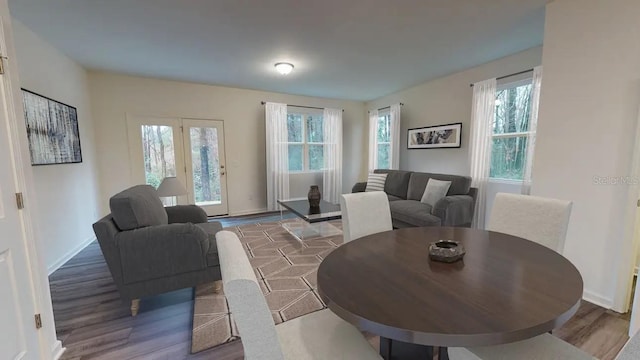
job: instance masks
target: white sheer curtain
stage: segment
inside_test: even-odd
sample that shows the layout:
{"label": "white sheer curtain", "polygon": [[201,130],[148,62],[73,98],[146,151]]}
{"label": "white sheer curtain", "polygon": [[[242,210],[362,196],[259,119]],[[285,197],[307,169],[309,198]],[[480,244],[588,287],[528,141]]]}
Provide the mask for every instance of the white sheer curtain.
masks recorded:
{"label": "white sheer curtain", "polygon": [[390,106],[390,135],[391,139],[390,154],[390,169],[399,169],[400,140],[401,122],[401,106],[399,103]]}
{"label": "white sheer curtain", "polygon": [[368,167],[369,173],[373,173],[377,166],[377,127],[379,115],[377,110],[371,110],[369,113],[369,158]]}
{"label": "white sheer curtain", "polygon": [[323,139],[324,143],[323,150],[324,161],[323,180],[323,199],[334,204],[338,204],[342,193],[342,110],[325,108],[323,114]]}
{"label": "white sheer curtain", "polygon": [[278,210],[277,199],[289,199],[289,179],[288,156],[288,139],[287,116],[287,104],[271,103],[267,102],[265,105],[266,135],[267,185],[267,206],[270,211]]}
{"label": "white sheer curtain", "polygon": [[486,190],[490,172],[490,167],[492,140],[492,125],[495,119],[496,87],[496,78],[476,83],[473,88],[473,98],[470,147],[471,151],[471,167],[470,171],[472,179],[472,185],[478,189],[472,226],[483,230],[485,226],[486,194]]}
{"label": "white sheer curtain", "polygon": [[525,165],[523,179],[522,194],[528,195],[530,194],[532,178],[532,170],[536,138],[536,134],[541,85],[543,72],[542,66],[538,66],[534,68],[532,86],[532,95],[530,116],[529,123],[529,133],[526,145]]}

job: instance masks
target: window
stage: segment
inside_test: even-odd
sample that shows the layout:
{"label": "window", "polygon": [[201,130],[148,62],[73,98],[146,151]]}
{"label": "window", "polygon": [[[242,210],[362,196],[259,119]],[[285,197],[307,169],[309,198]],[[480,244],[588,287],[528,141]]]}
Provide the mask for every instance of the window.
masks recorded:
{"label": "window", "polygon": [[376,150],[377,154],[376,159],[376,164],[375,168],[380,169],[390,169],[391,165],[390,155],[391,153],[391,117],[390,112],[380,112],[377,124],[376,134],[377,138],[376,145]]}
{"label": "window", "polygon": [[536,129],[529,129],[529,122],[531,110],[532,85],[530,79],[499,86],[496,93],[496,108],[495,119],[493,123],[490,178],[512,180],[523,180],[526,161],[527,141],[530,133],[534,133]]}
{"label": "window", "polygon": [[323,121],[322,114],[288,113],[287,116],[288,138],[288,153],[289,171],[293,172],[312,171],[321,171],[324,167],[324,156]]}

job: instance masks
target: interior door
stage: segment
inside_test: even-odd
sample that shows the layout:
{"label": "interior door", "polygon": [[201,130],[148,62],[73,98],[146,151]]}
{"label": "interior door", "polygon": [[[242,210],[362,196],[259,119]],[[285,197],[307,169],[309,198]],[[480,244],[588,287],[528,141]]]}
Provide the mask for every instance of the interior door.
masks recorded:
{"label": "interior door", "polygon": [[204,208],[208,215],[212,216],[228,214],[226,171],[224,147],[224,132],[223,121],[213,120],[182,119],[184,151],[185,155],[187,187],[189,203],[194,203]]}
{"label": "interior door", "polygon": [[[8,110],[9,99],[5,89],[9,88],[5,82],[9,81],[6,74],[0,76],[0,149],[0,218],[0,351],[0,359],[37,359],[41,358],[38,335],[34,322],[35,308],[35,295],[28,258],[26,238],[22,226],[21,214],[17,207],[16,198],[18,173],[14,161],[14,147],[9,136],[10,130],[10,116],[14,116]],[[0,36],[0,51],[6,55],[4,32]],[[2,4],[0,22],[8,16],[6,4]],[[4,24],[0,24],[0,29],[4,29]]]}
{"label": "interior door", "polygon": [[[157,188],[165,177],[176,176],[184,186],[187,182],[184,159],[183,138],[181,132],[181,119],[177,118],[147,117],[141,116],[127,116],[132,178],[134,183],[142,183],[151,185]],[[178,197],[177,204],[187,204],[187,195]]]}

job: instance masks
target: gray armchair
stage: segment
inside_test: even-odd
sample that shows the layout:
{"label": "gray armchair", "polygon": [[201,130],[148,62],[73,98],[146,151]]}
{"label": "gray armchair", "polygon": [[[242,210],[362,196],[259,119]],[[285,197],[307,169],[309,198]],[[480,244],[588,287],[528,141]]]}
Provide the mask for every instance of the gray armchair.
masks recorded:
{"label": "gray armchair", "polygon": [[111,213],[94,224],[93,228],[106,261],[123,301],[131,301],[131,312],[134,317],[138,311],[140,298],[206,283],[221,279],[217,249],[215,242],[215,233],[222,229],[219,222],[207,222],[207,214],[196,205],[163,207],[155,189],[148,185],[137,185],[114,195],[110,200]]}

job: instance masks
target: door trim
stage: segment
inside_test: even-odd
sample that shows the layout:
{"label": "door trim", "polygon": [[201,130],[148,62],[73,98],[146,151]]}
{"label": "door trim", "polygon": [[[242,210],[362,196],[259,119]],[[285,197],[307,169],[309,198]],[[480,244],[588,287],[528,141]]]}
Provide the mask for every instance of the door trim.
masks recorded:
{"label": "door trim", "polygon": [[36,233],[37,223],[34,211],[37,206],[26,131],[23,111],[16,111],[22,108],[21,93],[20,87],[13,84],[20,84],[12,31],[11,19],[7,0],[1,0],[0,7],[0,15],[2,20],[0,37],[5,39],[5,49],[0,49],[7,57],[5,65],[5,74],[0,76],[2,83],[0,87],[6,101],[5,105],[8,119],[8,136],[16,187],[14,191],[23,193],[24,200],[26,207],[19,211],[19,218],[21,223],[27,264],[30,270],[29,274],[32,299],[21,299],[33,302],[35,313],[40,313],[44,322],[44,327],[38,331],[39,355],[43,357],[47,356],[56,359],[60,357],[64,351],[62,344],[57,338],[56,334],[48,280],[43,260],[39,255],[40,244]]}

